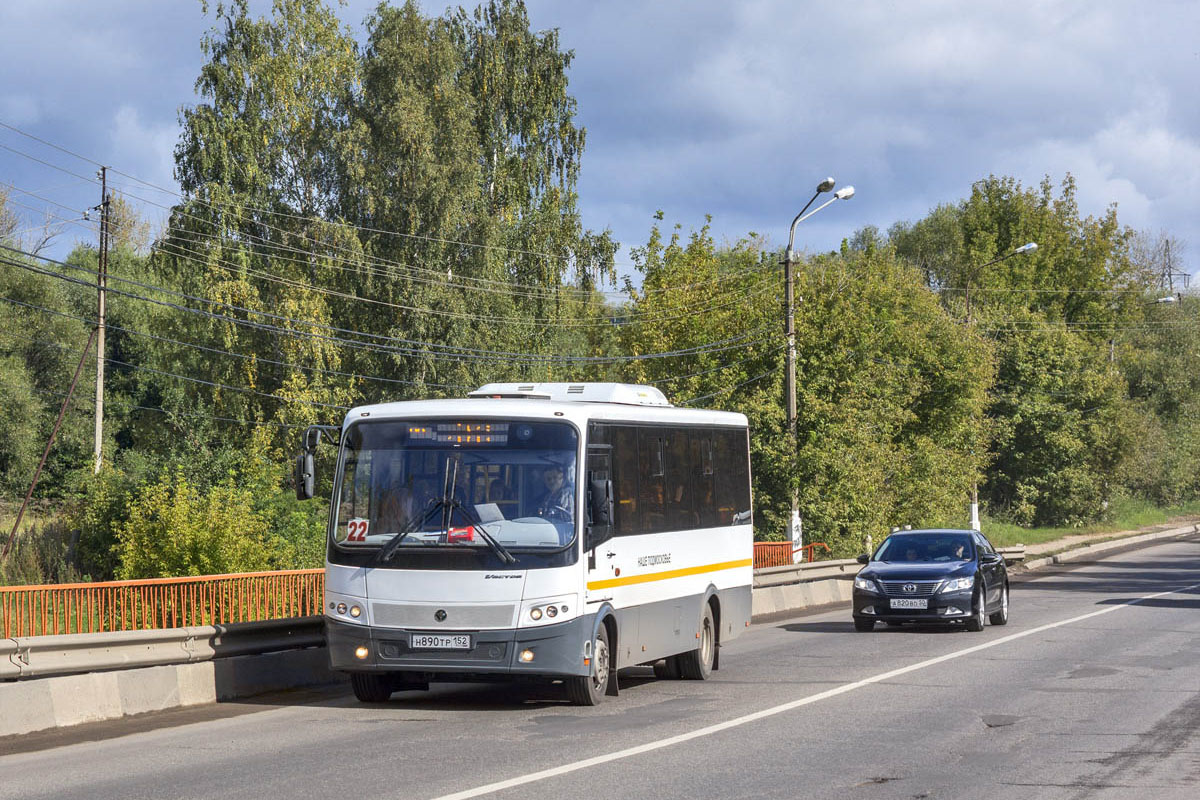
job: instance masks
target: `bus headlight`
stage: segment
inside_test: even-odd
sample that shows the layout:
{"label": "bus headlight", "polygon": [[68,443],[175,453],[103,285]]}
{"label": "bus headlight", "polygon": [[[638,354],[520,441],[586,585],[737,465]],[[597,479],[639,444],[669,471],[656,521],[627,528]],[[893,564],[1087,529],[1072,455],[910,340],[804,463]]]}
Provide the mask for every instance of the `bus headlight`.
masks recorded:
{"label": "bus headlight", "polygon": [[564,622],[576,616],[571,610],[578,607],[578,595],[565,595],[556,597],[528,600],[523,603],[519,626],[526,627]]}

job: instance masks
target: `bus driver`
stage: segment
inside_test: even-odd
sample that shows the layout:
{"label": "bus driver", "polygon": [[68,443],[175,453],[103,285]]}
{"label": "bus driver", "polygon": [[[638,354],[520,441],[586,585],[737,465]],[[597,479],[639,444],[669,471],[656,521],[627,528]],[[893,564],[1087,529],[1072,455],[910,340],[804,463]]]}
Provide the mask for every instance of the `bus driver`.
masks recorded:
{"label": "bus driver", "polygon": [[572,485],[565,481],[564,471],[561,466],[554,464],[545,469],[543,476],[547,491],[537,506],[536,515],[551,521],[568,522],[572,520],[574,515],[574,490]]}

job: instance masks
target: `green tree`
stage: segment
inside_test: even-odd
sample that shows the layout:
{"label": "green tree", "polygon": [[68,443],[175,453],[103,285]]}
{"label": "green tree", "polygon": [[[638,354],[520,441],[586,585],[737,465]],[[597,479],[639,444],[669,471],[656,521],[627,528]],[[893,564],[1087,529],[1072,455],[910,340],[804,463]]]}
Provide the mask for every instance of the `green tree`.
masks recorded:
{"label": "green tree", "polygon": [[253,494],[228,481],[203,494],[181,474],[176,471],[144,487],[130,502],[127,519],[118,532],[119,577],[125,579],[232,573],[270,569],[272,544],[267,537],[268,525],[255,510]]}

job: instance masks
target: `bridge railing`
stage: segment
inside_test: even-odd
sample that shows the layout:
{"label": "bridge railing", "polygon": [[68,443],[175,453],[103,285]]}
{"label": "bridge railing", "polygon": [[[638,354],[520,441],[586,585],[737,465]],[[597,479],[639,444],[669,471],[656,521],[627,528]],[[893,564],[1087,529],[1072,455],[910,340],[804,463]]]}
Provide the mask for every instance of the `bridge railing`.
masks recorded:
{"label": "bridge railing", "polygon": [[108,582],[0,587],[0,628],[3,638],[79,633],[93,633],[211,625],[321,615],[325,580],[321,569],[283,571]]}
{"label": "bridge railing", "polygon": [[[754,542],[754,569],[782,566],[788,566],[793,564],[793,551],[791,542]],[[830,549],[824,542],[817,542],[801,547],[802,553],[801,561],[805,563],[812,562],[815,558],[816,549],[820,548],[829,553]]]}

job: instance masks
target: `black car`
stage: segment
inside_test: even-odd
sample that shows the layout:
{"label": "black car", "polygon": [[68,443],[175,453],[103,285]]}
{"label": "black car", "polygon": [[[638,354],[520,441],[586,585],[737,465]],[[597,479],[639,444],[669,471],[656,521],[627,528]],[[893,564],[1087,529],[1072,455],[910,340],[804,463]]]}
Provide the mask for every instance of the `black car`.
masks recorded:
{"label": "black car", "polygon": [[871,631],[878,620],[894,626],[904,623],[962,623],[968,631],[982,631],[986,616],[994,626],[1007,624],[1009,611],[1009,583],[1004,559],[981,533],[969,530],[932,529],[898,531],[889,535],[872,556],[860,555],[858,561],[866,565],[855,578],[853,593],[853,614],[856,631]]}

